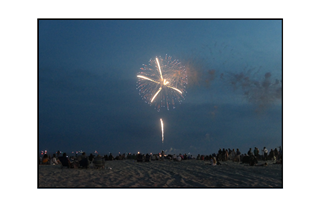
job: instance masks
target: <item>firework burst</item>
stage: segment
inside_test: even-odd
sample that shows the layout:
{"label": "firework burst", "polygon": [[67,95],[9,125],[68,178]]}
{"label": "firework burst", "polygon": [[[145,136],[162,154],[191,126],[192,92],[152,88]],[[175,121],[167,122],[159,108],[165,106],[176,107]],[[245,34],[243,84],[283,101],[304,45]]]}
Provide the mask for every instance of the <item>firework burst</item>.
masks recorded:
{"label": "firework burst", "polygon": [[159,112],[161,107],[166,107],[168,111],[171,106],[174,110],[176,102],[181,103],[184,98],[186,94],[186,86],[188,82],[186,70],[184,66],[177,60],[172,60],[172,57],[166,55],[164,59],[160,57],[155,58],[150,60],[148,65],[143,64],[143,66],[137,76],[138,77],[137,88],[139,90],[139,94],[145,101],[147,103],[154,106]]}

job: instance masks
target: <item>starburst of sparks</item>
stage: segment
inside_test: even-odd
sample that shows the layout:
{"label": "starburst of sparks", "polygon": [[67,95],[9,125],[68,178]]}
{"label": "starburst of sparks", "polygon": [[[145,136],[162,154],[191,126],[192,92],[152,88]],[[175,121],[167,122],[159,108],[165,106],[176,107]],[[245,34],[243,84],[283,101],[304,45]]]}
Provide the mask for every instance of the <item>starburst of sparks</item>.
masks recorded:
{"label": "starburst of sparks", "polygon": [[147,102],[151,104],[160,96],[160,104],[155,104],[159,112],[161,107],[165,107],[166,103],[168,111],[171,104],[175,109],[175,104],[174,99],[180,102],[184,97],[184,93],[186,93],[185,87],[187,83],[187,77],[185,68],[180,63],[178,60],[171,61],[171,57],[166,55],[165,60],[157,58],[156,56],[155,61],[150,59],[148,67],[146,64],[143,68],[141,68],[144,72],[140,72],[137,76],[139,78],[139,82],[138,87],[140,94]]}

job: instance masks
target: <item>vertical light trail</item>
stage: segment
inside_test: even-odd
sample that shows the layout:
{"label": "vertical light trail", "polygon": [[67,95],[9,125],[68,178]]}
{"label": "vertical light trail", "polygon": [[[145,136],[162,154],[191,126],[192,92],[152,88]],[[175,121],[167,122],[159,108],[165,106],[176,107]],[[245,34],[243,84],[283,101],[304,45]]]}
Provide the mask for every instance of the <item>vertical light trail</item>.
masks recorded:
{"label": "vertical light trail", "polygon": [[163,82],[163,79],[161,70],[160,65],[157,57],[156,59],[158,66],[161,79],[161,82]]}
{"label": "vertical light trail", "polygon": [[164,128],[162,119],[160,119],[161,124],[162,136],[162,143],[164,143]]}

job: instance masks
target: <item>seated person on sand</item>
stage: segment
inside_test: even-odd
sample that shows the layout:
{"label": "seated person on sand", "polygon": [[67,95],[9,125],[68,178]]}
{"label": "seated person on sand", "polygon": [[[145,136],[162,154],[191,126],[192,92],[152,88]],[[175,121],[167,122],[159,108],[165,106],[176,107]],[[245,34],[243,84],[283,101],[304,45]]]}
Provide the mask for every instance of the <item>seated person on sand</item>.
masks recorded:
{"label": "seated person on sand", "polygon": [[69,159],[67,158],[66,153],[63,153],[63,156],[59,157],[59,159],[62,165],[62,167],[65,166],[69,168],[74,166],[71,165],[71,164]]}
{"label": "seated person on sand", "polygon": [[138,152],[137,157],[136,155],[137,162],[143,162],[143,158],[142,154]]}
{"label": "seated person on sand", "polygon": [[217,165],[216,157],[214,157],[210,159],[210,164],[214,166]]}
{"label": "seated person on sand", "polygon": [[79,164],[79,166],[84,168],[88,168],[89,164],[89,160],[88,157],[87,157],[85,152],[84,151],[80,157]]}
{"label": "seated person on sand", "polygon": [[201,155],[200,158],[200,160],[204,160],[204,155]]}
{"label": "seated person on sand", "polygon": [[90,152],[89,159],[90,163],[93,161],[94,157],[95,156],[91,153]]}
{"label": "seated person on sand", "polygon": [[155,154],[155,156],[154,154],[155,160],[159,160],[160,159],[158,154]]}
{"label": "seated person on sand", "polygon": [[274,154],[273,149],[271,149],[268,156],[268,159],[273,161],[274,159]]}
{"label": "seated person on sand", "polygon": [[155,154],[154,156],[152,153],[151,158],[152,161],[156,160]]}
{"label": "seated person on sand", "polygon": [[257,164],[258,162],[257,158],[252,154],[248,155],[250,156],[245,156],[243,159],[243,163],[249,163],[250,166],[253,166]]}
{"label": "seated person on sand", "polygon": [[108,160],[108,155],[104,155],[105,162],[106,161]]}
{"label": "seated person on sand", "polygon": [[174,153],[173,155],[172,158],[175,162],[177,158],[177,157]]}
{"label": "seated person on sand", "polygon": [[76,161],[74,157],[75,156],[70,156],[69,160],[70,160],[71,163],[74,163]]}
{"label": "seated person on sand", "polygon": [[207,165],[214,165],[212,166],[221,165],[221,163],[220,162],[216,160],[216,157],[212,157],[210,160],[210,164]]}
{"label": "seated person on sand", "polygon": [[226,153],[228,152],[224,149],[226,148],[223,148],[222,153],[222,159],[221,157],[222,161],[226,161],[227,155]]}
{"label": "seated person on sand", "polygon": [[101,156],[99,154],[94,158],[93,163],[96,168],[104,167],[105,165],[105,159]]}
{"label": "seated person on sand", "polygon": [[241,159],[240,160],[241,153],[239,149],[238,148],[236,152],[237,161],[239,161],[240,163]]}
{"label": "seated person on sand", "polygon": [[142,154],[142,157],[144,163],[146,159],[146,154]]}
{"label": "seated person on sand", "polygon": [[234,162],[240,162],[240,155],[235,155],[232,160]]}
{"label": "seated person on sand", "polygon": [[109,155],[109,159],[107,160],[111,161],[115,159],[114,158],[111,152]]}
{"label": "seated person on sand", "polygon": [[56,160],[56,155],[54,153],[53,156],[52,161],[53,165],[58,165],[59,164],[57,158]]}
{"label": "seated person on sand", "polygon": [[233,149],[230,154],[229,156],[230,160],[233,160],[234,161],[235,156],[236,158],[236,153],[234,149]]}
{"label": "seated person on sand", "polygon": [[276,147],[274,150],[274,155],[276,158],[277,160],[278,158],[279,153]]}
{"label": "seated person on sand", "polygon": [[149,162],[151,157],[150,156],[147,152],[145,159],[146,162]]}
{"label": "seated person on sand", "polygon": [[181,156],[177,156],[176,161],[181,161],[182,160]]}
{"label": "seated person on sand", "polygon": [[186,152],[183,156],[183,159],[186,160],[187,160],[187,157]]}
{"label": "seated person on sand", "polygon": [[47,154],[45,154],[42,159],[42,164],[49,164],[49,158]]}
{"label": "seated person on sand", "polygon": [[252,155],[248,155],[246,153],[242,159],[242,163],[247,163],[251,166],[253,166],[258,163],[258,162],[255,156],[251,154]]}

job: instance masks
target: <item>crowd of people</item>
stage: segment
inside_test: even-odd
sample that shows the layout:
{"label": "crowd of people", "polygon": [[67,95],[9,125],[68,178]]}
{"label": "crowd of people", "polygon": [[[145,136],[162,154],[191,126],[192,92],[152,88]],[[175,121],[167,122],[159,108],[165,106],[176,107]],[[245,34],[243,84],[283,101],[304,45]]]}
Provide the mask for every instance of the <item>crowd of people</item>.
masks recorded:
{"label": "crowd of people", "polygon": [[138,162],[147,162],[159,160],[170,160],[174,161],[191,160],[199,160],[210,161],[210,165],[221,165],[221,161],[222,162],[230,160],[234,162],[248,163],[250,165],[262,166],[266,165],[266,161],[264,164],[257,165],[259,160],[264,161],[270,160],[274,161],[274,164],[282,164],[282,151],[281,147],[269,150],[265,147],[260,151],[256,146],[253,151],[251,147],[246,154],[241,153],[239,149],[230,149],[220,148],[217,153],[215,153],[208,155],[202,155],[198,154],[196,158],[190,154],[183,154],[179,153],[179,155],[173,154],[165,154],[163,150],[160,154],[155,154],[149,153],[143,154],[139,152],[136,154],[126,153],[120,154],[114,157],[111,152],[107,155],[102,156],[98,154],[93,156],[92,152],[88,157],[84,151],[81,155],[76,155],[69,158],[66,153],[63,153],[61,157],[59,151],[51,157],[50,155],[46,154],[39,158],[39,164],[46,165],[60,165],[65,166],[71,168],[87,168],[91,165],[93,166],[100,167],[104,166],[106,161],[121,160],[126,160],[128,159],[135,160]]}
{"label": "crowd of people", "polygon": [[260,154],[260,152],[259,148],[255,147],[252,153],[252,148],[249,148],[248,152],[244,154],[240,152],[238,148],[235,152],[234,148],[232,151],[229,147],[229,149],[221,149],[221,147],[216,155],[215,152],[212,156],[216,157],[220,161],[232,160],[233,161],[243,161],[249,158],[253,159],[266,161],[268,160],[277,161],[282,160],[282,151],[281,147],[273,149],[272,148],[268,154],[268,150],[265,146]]}

